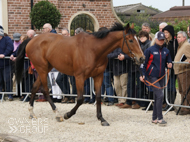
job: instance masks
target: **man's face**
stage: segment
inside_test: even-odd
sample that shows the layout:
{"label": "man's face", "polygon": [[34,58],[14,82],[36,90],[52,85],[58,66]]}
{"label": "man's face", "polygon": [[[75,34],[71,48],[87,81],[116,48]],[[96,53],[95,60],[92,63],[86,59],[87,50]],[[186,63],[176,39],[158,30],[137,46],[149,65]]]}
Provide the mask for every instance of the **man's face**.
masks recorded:
{"label": "man's face", "polygon": [[43,33],[49,33],[50,31],[50,30],[46,24],[43,26],[42,32],[43,30]]}
{"label": "man's face", "polygon": [[142,30],[148,32],[149,34],[151,29],[148,27],[142,26]]}
{"label": "man's face", "polygon": [[160,25],[159,27],[159,31],[162,32],[162,29],[166,26],[164,25]]}
{"label": "man's face", "polygon": [[186,37],[182,37],[184,36],[182,34],[178,34],[177,36],[177,40],[179,44],[185,41],[186,39]]}
{"label": "man's face", "polygon": [[4,36],[0,36],[0,41],[3,37]]}
{"label": "man's face", "polygon": [[63,36],[69,36],[69,34],[67,30],[63,30],[62,33]]}
{"label": "man's face", "polygon": [[190,38],[190,30],[188,25],[187,29],[187,33]]}

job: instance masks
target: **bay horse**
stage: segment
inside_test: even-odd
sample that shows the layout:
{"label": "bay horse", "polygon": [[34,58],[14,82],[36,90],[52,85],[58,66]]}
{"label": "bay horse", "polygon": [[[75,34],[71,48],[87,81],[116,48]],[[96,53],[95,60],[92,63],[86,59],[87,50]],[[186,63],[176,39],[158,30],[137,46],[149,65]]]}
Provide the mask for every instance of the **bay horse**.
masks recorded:
{"label": "bay horse", "polygon": [[91,34],[83,32],[75,36],[71,37],[64,37],[61,35],[51,33],[43,34],[37,36],[32,39],[25,40],[20,46],[18,52],[16,62],[16,79],[19,83],[21,81],[23,69],[24,59],[26,53],[38,73],[38,77],[33,86],[31,93],[31,97],[29,105],[30,118],[36,118],[36,117],[33,111],[34,99],[36,93],[41,84],[43,88],[42,92],[51,106],[56,115],[56,121],[63,121],[63,117],[59,114],[58,109],[54,104],[50,97],[48,88],[47,83],[47,77],[48,73],[53,67],[59,71],[70,76],[74,76],[76,81],[77,95],[77,102],[73,109],[69,112],[65,113],[64,119],[68,119],[75,114],[80,105],[83,103],[84,81],[90,77],[93,77],[96,95],[97,107],[97,117],[101,122],[101,126],[109,126],[109,123],[103,118],[101,110],[101,87],[103,79],[103,74],[108,62],[107,55],[115,49],[119,47],[122,48],[122,51],[130,56],[138,65],[144,62],[145,58],[140,46],[134,30],[134,24],[130,28],[129,24],[125,27],[118,23],[114,23],[111,29],[103,31],[96,32]]}

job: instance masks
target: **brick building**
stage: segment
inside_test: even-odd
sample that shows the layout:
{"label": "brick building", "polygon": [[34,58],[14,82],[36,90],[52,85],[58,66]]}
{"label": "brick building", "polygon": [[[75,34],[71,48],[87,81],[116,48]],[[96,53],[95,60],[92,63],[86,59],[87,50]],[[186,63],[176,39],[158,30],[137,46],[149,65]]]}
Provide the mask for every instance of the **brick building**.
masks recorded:
{"label": "brick building", "polygon": [[169,9],[169,10],[155,15],[151,18],[154,20],[169,22],[174,23],[175,19],[176,19],[180,20],[178,21],[187,20],[185,21],[190,20],[190,6],[176,6]]}
{"label": "brick building", "polygon": [[[113,0],[48,0],[51,2],[58,8],[62,16],[61,19],[59,26],[56,29],[59,34],[61,32],[61,28],[66,27],[69,29],[71,28],[71,24],[74,18],[79,15],[84,14],[88,16],[91,20],[93,24],[94,28],[94,31],[96,31],[101,27],[105,26],[109,28],[113,23],[117,21],[121,22],[120,20],[115,13],[114,9],[113,8]],[[31,10],[31,1],[35,4],[40,0],[4,0],[0,0],[0,25],[3,25],[5,32],[8,33],[11,38],[14,32],[18,32],[22,34],[26,34],[26,31],[30,29],[31,27],[31,22],[29,16],[29,14]],[[41,31],[37,31],[38,34]]]}
{"label": "brick building", "polygon": [[114,7],[115,11],[116,11],[117,15],[124,16],[127,18],[130,18],[131,15],[138,14],[136,15],[144,13],[151,15],[149,16],[153,16],[157,14],[162,12],[162,11],[154,9],[142,4],[143,3],[138,3],[134,4],[126,5],[118,6]]}

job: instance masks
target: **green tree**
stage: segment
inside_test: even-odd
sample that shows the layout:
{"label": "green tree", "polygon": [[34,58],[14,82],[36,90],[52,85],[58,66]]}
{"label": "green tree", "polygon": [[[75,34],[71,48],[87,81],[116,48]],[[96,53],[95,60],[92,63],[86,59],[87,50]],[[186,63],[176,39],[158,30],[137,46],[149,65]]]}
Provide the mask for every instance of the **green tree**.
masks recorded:
{"label": "green tree", "polygon": [[158,30],[159,32],[159,21],[151,20],[151,16],[145,12],[146,13],[142,13],[138,14],[136,13],[132,14],[128,20],[128,23],[135,23],[135,29],[137,32],[141,30],[141,27],[144,22],[145,22],[149,23],[151,28],[151,32],[155,34]]}
{"label": "green tree", "polygon": [[37,29],[41,29],[45,23],[50,23],[52,26],[54,28],[58,26],[61,18],[61,15],[59,11],[54,4],[51,3],[47,0],[45,1],[40,1],[34,5],[31,11],[30,16],[31,22],[36,28]]}
{"label": "green tree", "polygon": [[187,21],[183,20],[182,21],[177,19],[176,18],[173,24],[169,22],[168,23],[168,24],[173,26],[174,27],[175,35],[177,35],[177,32],[180,31],[185,31],[186,33],[187,29],[187,28],[190,24],[190,20]]}

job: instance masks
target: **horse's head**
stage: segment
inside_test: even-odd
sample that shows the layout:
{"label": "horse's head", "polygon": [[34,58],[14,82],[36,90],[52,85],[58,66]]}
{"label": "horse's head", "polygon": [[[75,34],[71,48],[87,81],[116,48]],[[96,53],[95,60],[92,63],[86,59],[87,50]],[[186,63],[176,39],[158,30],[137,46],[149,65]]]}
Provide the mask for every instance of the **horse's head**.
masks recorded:
{"label": "horse's head", "polygon": [[142,50],[141,49],[140,45],[139,44],[138,38],[136,36],[134,28],[134,24],[133,23],[131,27],[130,27],[128,23],[126,27],[126,28],[123,32],[123,38],[122,45],[121,47],[123,52],[127,54],[134,60],[137,65],[139,65],[143,63],[144,63],[145,59],[145,57]]}

